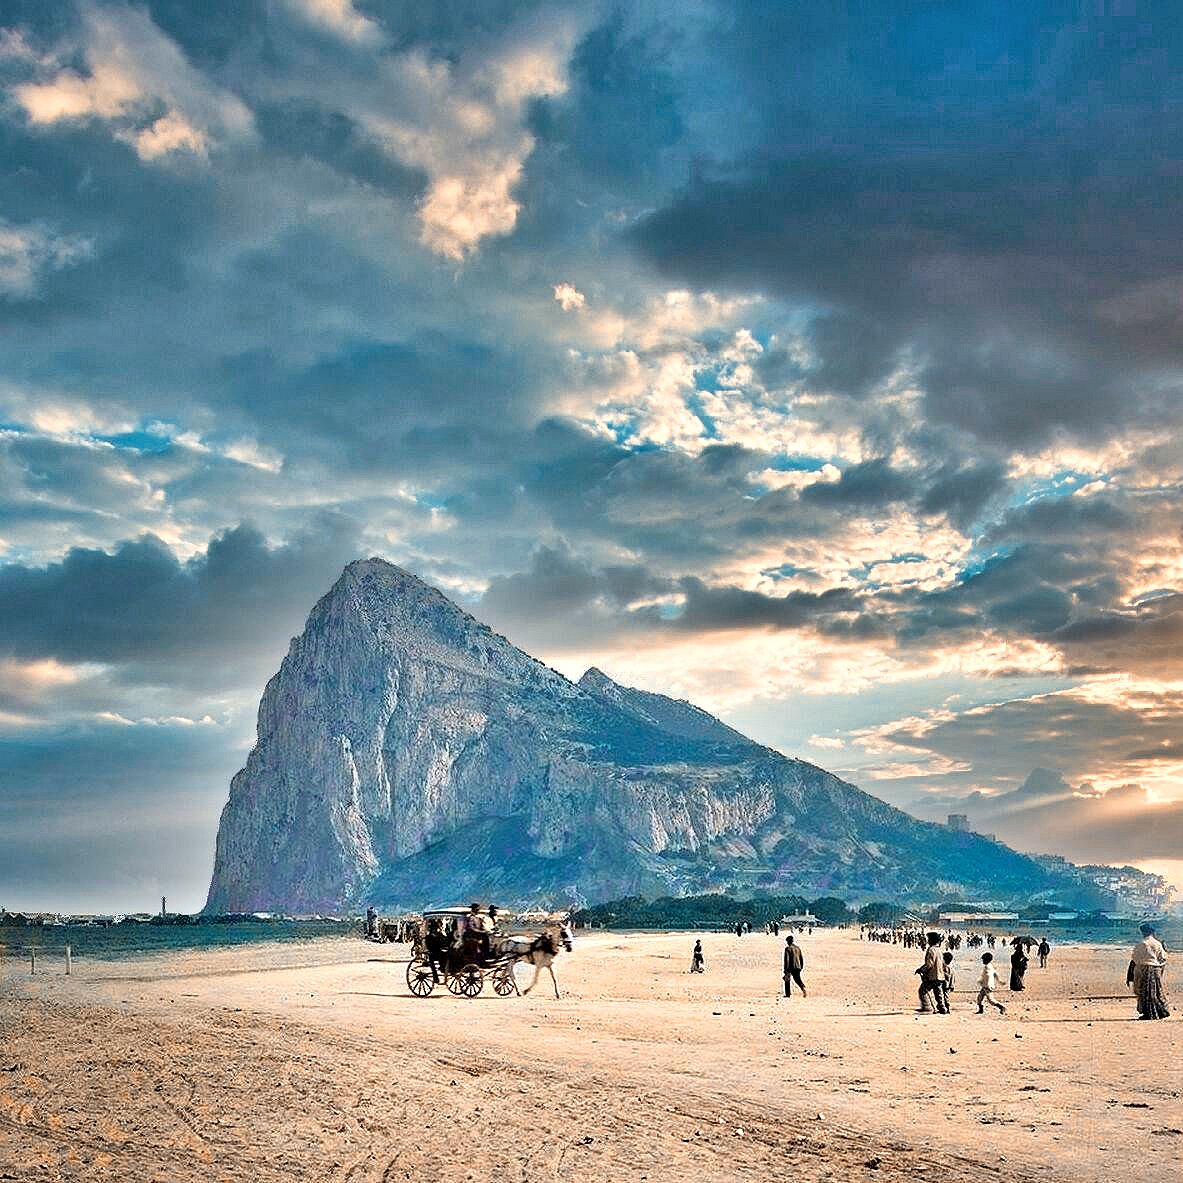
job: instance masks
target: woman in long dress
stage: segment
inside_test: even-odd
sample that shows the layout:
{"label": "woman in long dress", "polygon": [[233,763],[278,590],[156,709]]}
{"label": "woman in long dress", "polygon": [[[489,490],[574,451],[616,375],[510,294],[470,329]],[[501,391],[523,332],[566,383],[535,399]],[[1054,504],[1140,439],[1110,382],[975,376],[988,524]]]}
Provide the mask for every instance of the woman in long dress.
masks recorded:
{"label": "woman in long dress", "polygon": [[1015,991],[1021,991],[1025,989],[1024,976],[1029,964],[1029,961],[1021,941],[1016,941],[1015,947],[1011,957],[1010,990]]}
{"label": "woman in long dress", "polygon": [[1165,948],[1156,937],[1154,927],[1146,923],[1140,929],[1143,938],[1134,947],[1127,977],[1127,981],[1133,988],[1137,998],[1137,1008],[1141,1019],[1150,1020],[1161,1019],[1169,1017],[1162,977],[1166,962]]}

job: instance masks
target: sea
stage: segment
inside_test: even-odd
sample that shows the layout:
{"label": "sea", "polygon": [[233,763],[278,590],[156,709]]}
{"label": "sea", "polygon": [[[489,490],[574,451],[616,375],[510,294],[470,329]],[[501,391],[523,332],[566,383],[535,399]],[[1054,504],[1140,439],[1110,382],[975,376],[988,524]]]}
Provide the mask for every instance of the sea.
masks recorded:
{"label": "sea", "polygon": [[119,923],[110,926],[62,924],[11,926],[0,925],[0,947],[4,956],[26,957],[32,947],[47,955],[64,955],[64,946],[70,946],[73,955],[98,960],[118,960],[173,951],[182,951],[270,942],[294,944],[327,938],[360,940],[363,936],[363,921],[358,918],[338,920],[251,920],[186,924]]}
{"label": "sea", "polygon": [[[361,918],[336,920],[253,920],[183,924],[124,923],[107,927],[87,925],[0,926],[0,945],[4,956],[27,957],[31,947],[46,955],[63,955],[64,946],[69,945],[73,955],[98,960],[120,960],[161,953],[269,942],[293,944],[327,938],[358,941],[364,936]],[[1130,947],[1139,937],[1137,920],[1126,924],[1081,925],[982,926],[982,931],[993,931],[1002,941],[1012,934],[1047,936],[1052,946],[1088,943]],[[1157,934],[1169,950],[1183,951],[1183,920],[1174,917],[1155,923]]]}
{"label": "sea", "polygon": [[[1131,947],[1142,938],[1139,929],[1142,919],[1132,919],[1127,922],[1108,922],[1097,924],[1080,923],[1068,924],[1045,923],[1025,924],[1021,922],[977,926],[961,925],[953,926],[958,931],[992,932],[1002,941],[1014,935],[1032,936],[1038,940],[1045,935],[1052,946],[1075,944],[1095,944]],[[1168,950],[1183,951],[1183,919],[1173,917],[1151,920],[1157,936]]]}

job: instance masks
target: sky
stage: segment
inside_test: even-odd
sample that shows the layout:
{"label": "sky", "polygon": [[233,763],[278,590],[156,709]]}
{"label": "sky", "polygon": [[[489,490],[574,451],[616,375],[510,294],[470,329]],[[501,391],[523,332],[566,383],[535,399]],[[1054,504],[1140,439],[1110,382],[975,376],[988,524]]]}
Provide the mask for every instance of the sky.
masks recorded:
{"label": "sky", "polygon": [[0,906],[95,911],[201,906],[228,783],[252,745],[258,697],[314,603],[352,558],[378,554],[405,566],[571,677],[593,664],[626,683],[693,700],[763,742],[826,767],[925,819],[956,812],[1021,849],[1168,871],[1183,885],[1183,237],[1183,18],[1173,3],[799,3],[342,0],[0,0]]}

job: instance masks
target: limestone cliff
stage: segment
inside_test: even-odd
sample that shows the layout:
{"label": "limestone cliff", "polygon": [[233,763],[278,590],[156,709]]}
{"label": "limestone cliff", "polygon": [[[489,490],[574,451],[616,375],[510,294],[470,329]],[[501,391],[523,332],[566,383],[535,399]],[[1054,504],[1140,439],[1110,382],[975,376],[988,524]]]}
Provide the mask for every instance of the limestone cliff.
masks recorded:
{"label": "limestone cliff", "polygon": [[942,890],[1031,895],[1059,887],[1053,875],[1002,845],[917,821],[818,768],[760,746],[688,703],[630,689],[591,669],[577,685],[522,652],[406,571],[379,559],[353,562],[315,609],[262,696],[256,745],[232,783],[219,830],[207,911],[333,911],[370,902],[411,906],[478,895],[514,903],[546,896],[591,901],[630,893],[757,890],[931,898]]}

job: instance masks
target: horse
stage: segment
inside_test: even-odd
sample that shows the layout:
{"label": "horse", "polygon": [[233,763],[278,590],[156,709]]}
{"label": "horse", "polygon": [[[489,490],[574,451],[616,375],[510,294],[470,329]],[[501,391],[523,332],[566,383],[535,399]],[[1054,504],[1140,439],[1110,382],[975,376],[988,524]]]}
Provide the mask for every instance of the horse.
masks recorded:
{"label": "horse", "polygon": [[573,935],[569,924],[564,924],[556,931],[548,928],[534,937],[509,937],[503,947],[503,953],[510,959],[510,979],[513,980],[513,971],[519,961],[533,964],[535,971],[531,984],[519,993],[527,994],[535,987],[543,968],[550,973],[557,1000],[560,996],[553,968],[553,963],[559,952],[560,943],[567,952],[573,951]]}

